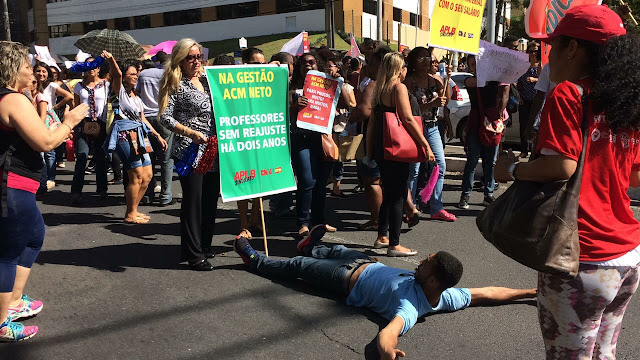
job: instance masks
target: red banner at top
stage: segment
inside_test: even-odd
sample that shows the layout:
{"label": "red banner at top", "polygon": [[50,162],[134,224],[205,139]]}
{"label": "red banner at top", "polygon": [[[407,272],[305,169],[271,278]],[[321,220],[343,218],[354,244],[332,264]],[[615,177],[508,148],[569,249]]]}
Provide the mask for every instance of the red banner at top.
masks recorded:
{"label": "red banner at top", "polygon": [[[531,36],[551,34],[554,30],[562,18],[564,17],[568,10],[575,6],[591,4],[600,4],[602,0],[532,0],[526,12],[525,19],[525,26],[527,34]],[[542,44],[542,63],[545,64],[548,62],[548,57],[551,47],[546,44]]]}

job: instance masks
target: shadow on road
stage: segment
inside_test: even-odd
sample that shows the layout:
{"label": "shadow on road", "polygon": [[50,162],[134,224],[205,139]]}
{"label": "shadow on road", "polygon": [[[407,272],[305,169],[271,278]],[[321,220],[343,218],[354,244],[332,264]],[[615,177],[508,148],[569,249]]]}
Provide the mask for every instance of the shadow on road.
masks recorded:
{"label": "shadow on road", "polygon": [[180,267],[178,264],[180,253],[180,245],[161,245],[137,243],[130,243],[121,245],[102,246],[85,249],[57,250],[41,251],[36,261],[39,264],[54,264],[91,267],[96,269],[114,272],[124,272],[126,268],[133,267],[155,269],[186,269],[186,267]]}
{"label": "shadow on road", "polygon": [[44,221],[47,226],[72,225],[99,224],[97,223],[117,223],[123,221],[112,214],[103,214],[81,213],[44,213],[43,216]]}

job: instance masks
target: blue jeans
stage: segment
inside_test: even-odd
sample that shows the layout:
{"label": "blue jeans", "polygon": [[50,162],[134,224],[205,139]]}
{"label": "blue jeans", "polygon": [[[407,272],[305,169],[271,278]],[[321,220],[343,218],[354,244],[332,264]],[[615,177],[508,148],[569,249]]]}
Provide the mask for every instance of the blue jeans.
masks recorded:
{"label": "blue jeans", "polygon": [[83,133],[84,121],[74,128],[75,134],[74,138],[76,158],[76,162],[71,189],[71,194],[81,194],[85,180],[85,170],[89,152],[91,146],[94,155],[97,190],[98,193],[106,193],[108,188],[107,181],[106,158],[102,146],[106,138],[106,125],[103,121],[98,121],[101,127],[100,135],[94,140],[87,140]]}
{"label": "blue jeans", "polygon": [[322,147],[320,133],[294,133],[291,138],[292,140],[292,161],[295,174],[297,179],[296,208],[298,226],[308,226],[312,224],[316,225],[325,223],[325,213],[326,185],[333,166],[333,162],[327,162],[322,160]]}
{"label": "blue jeans", "polygon": [[45,226],[43,218],[37,206],[35,194],[26,191],[7,188],[7,216],[0,219],[0,292],[4,293],[13,291],[17,265],[27,268],[31,268],[42,247],[45,235]]}
{"label": "blue jeans", "polygon": [[[161,125],[156,116],[150,116],[146,118],[153,127],[164,139],[167,143],[167,151],[162,151],[161,145],[154,136],[150,136],[150,140],[154,151],[150,155],[154,168],[159,164],[160,166],[160,172],[161,192],[159,198],[159,204],[169,204],[172,200],[172,188],[174,161],[171,157],[171,152],[174,135],[172,132]],[[153,199],[154,193],[153,192],[157,182],[154,175],[145,194]]]}
{"label": "blue jeans", "polygon": [[[443,144],[441,134],[438,127],[424,127],[424,135],[431,148],[436,160],[436,164],[440,167],[437,181],[432,195],[429,201],[430,209],[430,214],[433,215],[439,212],[443,209],[443,199],[442,201],[443,192],[444,178],[446,170],[446,163]],[[432,164],[426,163],[419,164],[414,163],[410,165],[410,172],[409,185],[411,190],[414,204],[417,204],[416,199],[417,194],[426,184],[434,167]],[[422,174],[422,179],[418,180],[418,173]]]}
{"label": "blue jeans", "polygon": [[336,293],[345,294],[345,280],[349,265],[358,259],[371,259],[369,257],[360,252],[349,249],[341,245],[335,245],[330,248],[323,245],[315,245],[311,251],[311,257],[299,256],[286,260],[276,260],[260,254],[257,260],[253,261],[250,266],[251,271],[270,279],[285,279],[292,280],[301,279],[308,282],[313,285]]}
{"label": "blue jeans", "polygon": [[409,166],[409,190],[411,191],[412,199],[414,206],[418,204],[417,201],[417,197],[416,199],[418,184],[419,172],[421,165],[421,163],[410,163]]}
{"label": "blue jeans", "polygon": [[123,140],[118,140],[116,147],[116,152],[118,156],[121,161],[123,168],[126,171],[141,167],[151,166],[151,161],[149,156],[150,155],[146,153],[137,155],[131,151],[131,142]]}
{"label": "blue jeans", "polygon": [[494,146],[483,146],[477,134],[472,132],[468,132],[467,139],[467,158],[463,176],[462,191],[462,195],[468,197],[471,192],[475,173],[475,169],[478,163],[480,156],[482,156],[484,177],[484,192],[485,196],[492,196],[493,194],[495,182],[494,179],[494,169],[498,151],[498,145]]}
{"label": "blue jeans", "polygon": [[56,152],[55,150],[51,150],[51,151],[43,153],[44,157],[45,170],[46,174],[46,180],[48,180],[55,181],[56,175]]}

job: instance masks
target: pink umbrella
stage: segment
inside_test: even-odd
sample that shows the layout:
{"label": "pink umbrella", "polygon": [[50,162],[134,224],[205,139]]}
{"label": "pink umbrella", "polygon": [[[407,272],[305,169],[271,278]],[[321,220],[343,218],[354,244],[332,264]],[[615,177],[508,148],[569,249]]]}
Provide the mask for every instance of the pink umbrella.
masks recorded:
{"label": "pink umbrella", "polygon": [[171,54],[173,48],[177,41],[165,41],[156,45],[148,51],[148,55],[152,56],[156,54],[160,51],[162,51],[168,54]]}

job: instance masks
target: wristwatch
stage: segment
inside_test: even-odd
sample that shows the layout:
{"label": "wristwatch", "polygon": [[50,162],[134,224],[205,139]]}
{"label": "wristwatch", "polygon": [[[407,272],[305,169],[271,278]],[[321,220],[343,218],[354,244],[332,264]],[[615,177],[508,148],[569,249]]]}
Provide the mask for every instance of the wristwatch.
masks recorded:
{"label": "wristwatch", "polygon": [[509,168],[508,169],[508,173],[514,181],[515,180],[516,180],[514,173],[514,172],[516,168],[519,163],[520,162],[516,162],[512,164],[511,164]]}

